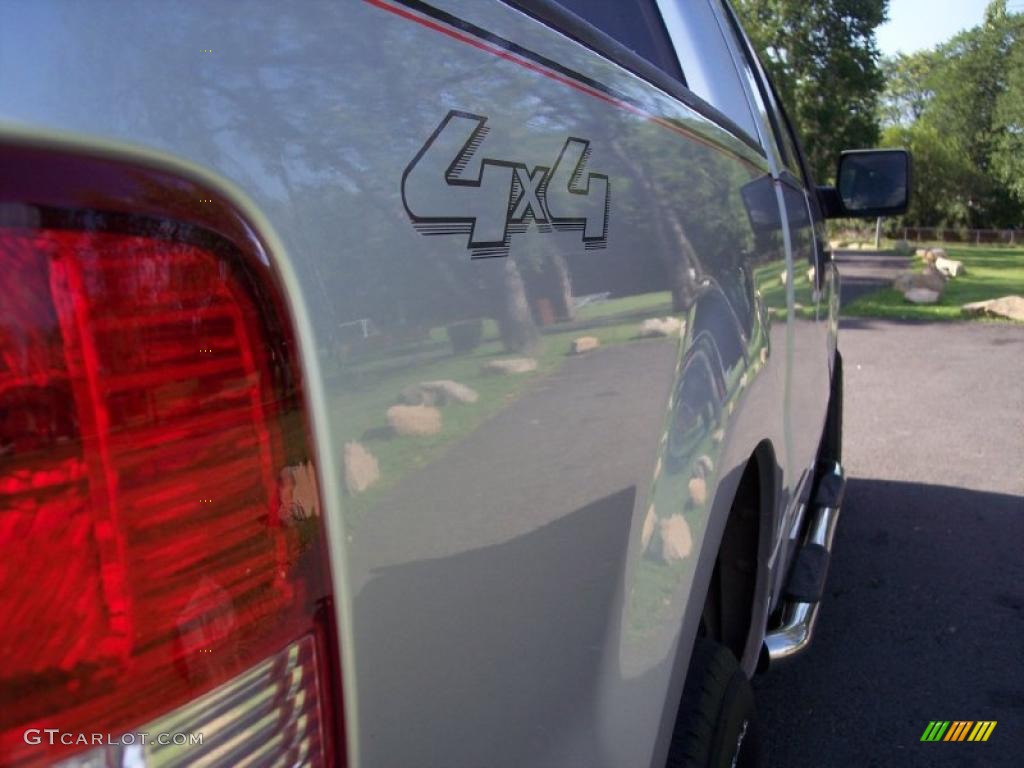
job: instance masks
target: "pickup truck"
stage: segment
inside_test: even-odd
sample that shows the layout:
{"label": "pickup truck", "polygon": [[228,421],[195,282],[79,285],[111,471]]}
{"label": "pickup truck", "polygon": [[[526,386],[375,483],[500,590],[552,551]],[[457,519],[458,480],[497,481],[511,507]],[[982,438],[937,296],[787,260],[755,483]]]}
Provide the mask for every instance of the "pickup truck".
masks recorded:
{"label": "pickup truck", "polygon": [[750,676],[806,648],[817,618],[842,496],[842,360],[837,348],[838,275],[826,242],[825,218],[898,214],[907,204],[910,158],[900,150],[843,153],[835,187],[815,187],[784,109],[725,0],[354,0],[301,3],[64,3],[36,0],[0,8],[0,600],[0,765],[258,765],[437,766],[756,766],[761,750]]}

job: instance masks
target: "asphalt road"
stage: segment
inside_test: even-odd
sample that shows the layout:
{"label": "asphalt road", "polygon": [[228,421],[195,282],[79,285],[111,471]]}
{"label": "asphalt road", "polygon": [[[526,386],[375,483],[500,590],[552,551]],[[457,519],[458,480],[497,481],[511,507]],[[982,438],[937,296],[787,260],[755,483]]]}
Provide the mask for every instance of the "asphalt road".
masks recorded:
{"label": "asphalt road", "polygon": [[[844,320],[840,343],[846,370],[845,461],[850,477],[826,598],[812,648],[802,657],[765,673],[755,681],[772,766],[1024,766],[1024,327],[961,323],[917,324],[859,320]],[[920,738],[930,720],[997,720],[989,743],[920,743]]]}

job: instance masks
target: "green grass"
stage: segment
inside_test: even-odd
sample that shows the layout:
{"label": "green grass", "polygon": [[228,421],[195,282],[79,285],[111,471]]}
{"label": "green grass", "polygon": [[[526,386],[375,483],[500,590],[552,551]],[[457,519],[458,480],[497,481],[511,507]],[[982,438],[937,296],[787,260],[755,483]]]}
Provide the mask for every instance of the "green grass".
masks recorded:
{"label": "green grass", "polygon": [[[671,298],[667,292],[635,296],[582,307],[573,322],[545,328],[539,347],[530,354],[538,360],[537,370],[527,374],[497,375],[483,373],[483,367],[489,360],[522,356],[505,352],[500,341],[492,337],[497,329],[485,328],[484,343],[470,354],[452,355],[450,345],[442,342],[444,329],[434,329],[420,345],[409,345],[399,354],[383,354],[346,366],[346,391],[332,402],[332,417],[343,442],[357,439],[378,458],[381,480],[367,491],[347,498],[351,519],[359,520],[388,491],[411,472],[426,466],[519,397],[532,384],[554,373],[569,357],[572,340],[584,334],[598,338],[602,347],[626,343],[672,343],[665,339],[637,339],[641,318],[671,314]],[[422,381],[452,379],[475,389],[480,397],[474,404],[453,403],[442,408],[442,429],[437,435],[414,437],[388,437],[386,412],[403,388]],[[600,350],[586,354],[601,354]]]}
{"label": "green grass", "polygon": [[[786,267],[784,259],[763,264],[754,270],[754,281],[770,314],[784,317],[787,309],[786,286],[780,275]],[[795,268],[793,281],[795,310],[795,317],[813,320],[815,313],[813,290],[806,264]]]}
{"label": "green grass", "polygon": [[[961,304],[991,299],[1012,294],[1024,294],[1024,248],[995,247],[989,248],[955,246],[946,247],[949,257],[963,262],[966,273],[960,277],[949,280],[938,302],[933,305],[913,305],[906,301],[900,292],[893,288],[886,288],[859,298],[843,309],[845,316],[930,320],[950,320],[975,319],[962,311]],[[924,268],[924,261],[916,256],[911,266],[916,272]]]}

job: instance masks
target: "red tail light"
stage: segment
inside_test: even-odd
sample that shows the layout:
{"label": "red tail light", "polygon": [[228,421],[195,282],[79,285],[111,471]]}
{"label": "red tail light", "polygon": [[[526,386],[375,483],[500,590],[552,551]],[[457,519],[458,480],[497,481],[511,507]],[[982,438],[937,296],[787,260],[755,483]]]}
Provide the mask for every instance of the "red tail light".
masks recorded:
{"label": "red tail light", "polygon": [[101,764],[141,753],[138,736],[127,746],[117,735],[156,727],[206,728],[202,745],[181,746],[174,759],[238,764],[249,758],[321,763],[342,752],[332,741],[336,718],[328,566],[293,336],[276,282],[246,223],[205,189],[175,176],[113,162],[23,149],[0,149],[0,270],[6,286],[0,299],[0,660],[0,763],[44,762],[79,752]]}

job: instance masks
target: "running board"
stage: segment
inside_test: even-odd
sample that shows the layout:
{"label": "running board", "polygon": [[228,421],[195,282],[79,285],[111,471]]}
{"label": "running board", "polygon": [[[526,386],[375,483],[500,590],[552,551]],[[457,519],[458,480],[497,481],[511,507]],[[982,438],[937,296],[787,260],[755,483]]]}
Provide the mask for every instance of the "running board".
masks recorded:
{"label": "running board", "polygon": [[764,643],[769,662],[773,663],[793,657],[807,648],[811,642],[825,586],[836,527],[842,502],[846,479],[841,466],[836,462],[822,468],[809,517],[809,525],[801,548],[796,554],[783,597],[782,626],[767,632]]}

